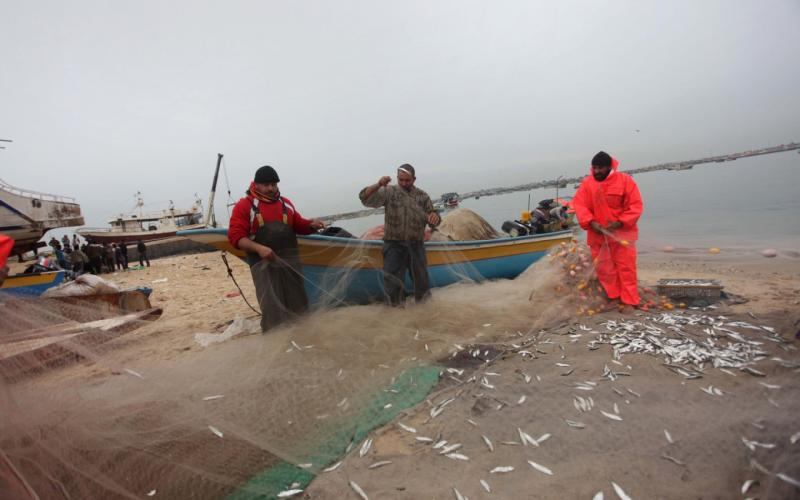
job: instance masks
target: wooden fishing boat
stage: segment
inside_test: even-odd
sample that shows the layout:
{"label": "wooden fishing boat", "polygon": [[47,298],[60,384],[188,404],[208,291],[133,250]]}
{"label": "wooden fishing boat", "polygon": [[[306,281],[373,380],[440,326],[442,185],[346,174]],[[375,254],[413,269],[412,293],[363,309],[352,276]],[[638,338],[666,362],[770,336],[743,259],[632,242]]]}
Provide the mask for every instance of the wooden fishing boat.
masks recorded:
{"label": "wooden fishing boat", "polygon": [[[379,240],[366,240],[316,235],[298,236],[299,249],[308,296],[312,303],[364,303],[383,297],[382,254],[383,242]],[[569,229],[552,233],[474,241],[444,242],[425,242],[431,287],[442,287],[464,280],[480,281],[503,278],[507,279],[516,277],[555,246],[572,239],[572,233]],[[207,228],[194,230],[179,231],[178,235],[244,259],[245,253],[232,247],[227,238],[227,228]],[[406,286],[410,290],[411,283],[407,281]]]}
{"label": "wooden fishing boat", "polygon": [[63,283],[65,279],[65,270],[59,270],[57,271],[52,271],[24,274],[20,274],[8,276],[0,288],[0,294],[5,293],[12,294],[18,296],[40,296],[45,290]]}

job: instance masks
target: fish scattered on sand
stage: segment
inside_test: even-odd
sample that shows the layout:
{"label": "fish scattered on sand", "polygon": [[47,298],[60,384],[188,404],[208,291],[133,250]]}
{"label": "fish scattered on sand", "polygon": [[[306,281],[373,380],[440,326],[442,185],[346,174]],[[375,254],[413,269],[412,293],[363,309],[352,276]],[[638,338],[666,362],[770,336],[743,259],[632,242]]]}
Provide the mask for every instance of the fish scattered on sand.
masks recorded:
{"label": "fish scattered on sand", "polygon": [[443,447],[439,452],[439,454],[447,454],[460,449],[463,445],[460,443],[455,443]]}
{"label": "fish scattered on sand", "polygon": [[363,458],[369,451],[371,447],[373,442],[373,438],[367,438],[362,445],[359,451],[359,456]]}
{"label": "fish scattered on sand", "polygon": [[594,495],[592,500],[604,500],[604,495],[603,491],[599,491]]}
{"label": "fish scattered on sand", "polygon": [[601,410],[601,414],[602,414],[606,417],[612,420],[618,421],[622,421],[623,419],[619,415],[606,412]]}
{"label": "fish scattered on sand", "polygon": [[528,460],[529,465],[533,468],[542,473],[548,475],[553,475],[553,472],[548,468],[542,465],[530,460]]}
{"label": "fish scattered on sand", "polygon": [[494,447],[491,441],[487,436],[483,435],[481,436],[483,440],[490,452],[492,452],[494,451]]}
{"label": "fish scattered on sand", "polygon": [[618,497],[622,500],[632,500],[632,499],[619,485],[612,481],[611,483],[614,490]]}
{"label": "fish scattered on sand", "polygon": [[303,492],[305,490],[299,489],[288,489],[290,490],[285,490],[280,492],[277,494],[277,498],[289,498]]}
{"label": "fish scattered on sand", "polygon": [[211,396],[207,396],[202,398],[203,401],[210,401],[218,399],[224,398],[224,395],[215,395]]}
{"label": "fish scattered on sand", "polygon": [[799,439],[800,441],[800,432],[798,432],[796,433],[790,437],[790,443],[792,444],[796,444]]}
{"label": "fish scattered on sand", "polygon": [[417,432],[415,428],[412,427],[402,423],[403,422],[398,422],[398,426],[402,428],[404,430],[411,433],[415,433]]}
{"label": "fish scattered on sand", "polygon": [[445,455],[445,456],[449,458],[457,460],[468,461],[469,457],[459,453],[449,453]]}
{"label": "fish scattered on sand", "polygon": [[491,489],[488,483],[488,482],[483,479],[478,480],[487,493],[491,493]]}
{"label": "fish scattered on sand", "polygon": [[575,428],[582,429],[586,427],[583,423],[576,421],[569,420],[565,420],[568,426]]}
{"label": "fish scattered on sand", "polygon": [[763,382],[760,382],[758,383],[768,389],[775,390],[781,389],[781,386],[779,385],[771,384]]}
{"label": "fish scattered on sand", "polygon": [[133,370],[126,368],[123,370],[127,373],[140,379],[144,379],[145,377],[141,374]]}
{"label": "fish scattered on sand", "polygon": [[415,439],[420,442],[428,443],[432,443],[433,441],[433,439],[425,436],[416,436]]}
{"label": "fish scattered on sand", "polygon": [[756,480],[749,479],[744,482],[741,488],[741,492],[744,496],[754,484],[758,484],[758,481]]}
{"label": "fish scattered on sand", "polygon": [[506,473],[514,471],[516,469],[512,466],[498,466],[493,468],[490,472],[490,474]]}
{"label": "fish scattered on sand", "polygon": [[664,434],[669,444],[674,444],[673,438],[668,430],[664,429]]}
{"label": "fish scattered on sand", "polygon": [[785,482],[786,482],[792,485],[796,488],[800,488],[800,481],[787,475],[783,473],[777,473],[776,476]]}
{"label": "fish scattered on sand", "polygon": [[519,405],[523,404],[526,401],[527,397],[528,396],[523,395],[518,399],[517,404]]}
{"label": "fish scattered on sand", "polygon": [[343,461],[340,461],[324,469],[323,468],[323,472],[332,472],[339,468],[342,465]]}
{"label": "fish scattered on sand", "polygon": [[350,486],[355,492],[362,500],[369,500],[368,496],[367,495],[364,491],[358,484],[351,480],[349,482]]}
{"label": "fish scattered on sand", "polygon": [[685,466],[686,464],[675,458],[665,453],[661,455],[661,457],[674,463],[677,465],[681,466]]}
{"label": "fish scattered on sand", "polygon": [[217,428],[213,426],[209,425],[208,427],[210,431],[220,438],[223,438],[223,433]]}
{"label": "fish scattered on sand", "polygon": [[154,490],[156,489],[149,491],[147,494],[147,496],[151,497],[155,495],[157,491],[158,490]]}
{"label": "fish scattered on sand", "polygon": [[453,490],[456,500],[469,500],[468,497],[465,496],[460,493],[459,490],[454,487]]}
{"label": "fish scattered on sand", "polygon": [[776,447],[776,444],[772,443],[762,443],[755,441],[749,440],[742,436],[741,439],[744,445],[749,449],[754,452],[757,447],[768,449],[772,449]]}
{"label": "fish scattered on sand", "polygon": [[369,466],[368,465],[368,469],[374,469],[388,465],[392,463],[392,461],[385,460],[383,461],[379,461],[374,463]]}

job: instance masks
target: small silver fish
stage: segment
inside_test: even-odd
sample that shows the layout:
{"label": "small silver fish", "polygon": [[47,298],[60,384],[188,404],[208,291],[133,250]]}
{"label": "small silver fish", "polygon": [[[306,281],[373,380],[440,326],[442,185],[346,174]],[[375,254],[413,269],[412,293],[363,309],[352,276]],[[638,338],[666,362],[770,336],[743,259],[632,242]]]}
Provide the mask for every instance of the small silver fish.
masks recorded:
{"label": "small silver fish", "polygon": [[673,438],[672,437],[668,430],[664,429],[664,434],[669,444],[674,444]]}
{"label": "small silver fish", "polygon": [[604,500],[604,495],[603,491],[599,491],[594,495],[592,500]]}
{"label": "small silver fish", "polygon": [[792,444],[796,444],[799,439],[800,441],[800,432],[798,432],[796,433],[790,437],[790,443]]}
{"label": "small silver fish", "polygon": [[422,442],[429,443],[433,442],[433,439],[428,437],[422,436],[418,436],[414,438],[417,439],[415,440]]}
{"label": "small silver fish", "polygon": [[385,460],[383,461],[379,461],[374,463],[369,466],[368,465],[368,469],[375,469],[392,463],[392,461]]}
{"label": "small silver fish", "polygon": [[340,461],[324,469],[323,468],[323,472],[330,472],[334,471],[340,467],[342,465],[343,461]]}
{"label": "small silver fish", "polygon": [[568,426],[575,428],[581,429],[585,428],[585,424],[581,423],[581,422],[569,420],[565,420]]}
{"label": "small silver fish", "polygon": [[351,480],[350,479],[349,483],[351,487],[362,500],[369,500],[368,496],[367,495],[364,491],[358,484]]}
{"label": "small silver fish", "polygon": [[677,465],[681,466],[685,466],[685,463],[682,462],[664,453],[664,454],[661,455],[661,457],[674,463]]}
{"label": "small silver fish", "polygon": [[373,439],[371,438],[367,438],[362,445],[359,451],[359,456],[363,458],[369,451],[372,445]]}
{"label": "small silver fish", "polygon": [[542,465],[530,460],[528,460],[529,465],[540,472],[547,475],[553,475],[553,472],[548,468]]}
{"label": "small silver fish", "polygon": [[602,414],[608,418],[614,420],[618,421],[622,421],[623,420],[619,415],[605,412],[601,410],[601,414]]}
{"label": "small silver fish", "polygon": [[488,448],[490,452],[493,452],[494,451],[494,447],[491,441],[487,436],[483,435],[482,434],[482,438]]}
{"label": "small silver fish", "polygon": [[402,428],[404,430],[411,433],[415,433],[417,432],[415,428],[412,427],[402,423],[403,422],[398,422],[398,426]]}
{"label": "small silver fish", "polygon": [[289,498],[303,492],[303,490],[301,489],[288,489],[290,490],[285,490],[280,492],[277,494],[277,498]]}
{"label": "small silver fish", "polygon": [[621,500],[632,500],[630,496],[618,485],[614,482],[612,481],[611,483],[614,490]]}
{"label": "small silver fish", "polygon": [[526,395],[523,395],[518,399],[517,404],[519,405],[523,404],[526,400]]}
{"label": "small silver fish", "polygon": [[460,443],[456,443],[443,447],[439,453],[440,454],[447,454],[462,448],[463,445]]}
{"label": "small silver fish", "polygon": [[769,384],[764,382],[760,382],[758,383],[768,389],[775,390],[781,389],[781,386],[779,385]]}
{"label": "small silver fish", "polygon": [[224,398],[224,395],[214,395],[212,396],[207,396],[202,398],[203,401],[208,401]]}
{"label": "small silver fish", "polygon": [[490,472],[490,474],[506,473],[514,471],[516,469],[512,466],[498,466],[493,468]]}
{"label": "small silver fish", "polygon": [[745,495],[749,490],[753,484],[757,484],[758,482],[759,481],[755,480],[749,479],[751,480],[746,480],[743,484],[741,490],[742,495]]}
{"label": "small silver fish", "polygon": [[786,482],[792,485],[796,488],[800,488],[800,481],[787,475],[783,473],[777,473],[776,476],[785,482]]}
{"label": "small silver fish", "polygon": [[209,425],[208,427],[211,431],[213,433],[220,438],[223,438],[223,433],[217,428],[213,426]]}
{"label": "small silver fish", "polygon": [[469,460],[469,457],[459,453],[451,453],[444,455],[449,458],[458,460],[467,461]]}
{"label": "small silver fish", "polygon": [[479,481],[482,486],[487,492],[487,493],[491,493],[491,489],[488,483],[484,479],[480,479]]}

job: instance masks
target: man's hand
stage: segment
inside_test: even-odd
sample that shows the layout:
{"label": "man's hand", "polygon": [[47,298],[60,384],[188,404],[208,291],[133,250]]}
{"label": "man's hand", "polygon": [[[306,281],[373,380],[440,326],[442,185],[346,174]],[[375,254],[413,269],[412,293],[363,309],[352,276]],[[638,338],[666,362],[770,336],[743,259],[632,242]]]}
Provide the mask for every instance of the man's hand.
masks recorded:
{"label": "man's hand", "polygon": [[622,227],[622,223],[619,221],[613,221],[606,226],[606,229],[610,231],[613,230],[617,229]]}
{"label": "man's hand", "polygon": [[590,227],[595,233],[600,234],[604,234],[604,231],[601,225],[597,221],[593,220],[590,223]]}
{"label": "man's hand", "polygon": [[384,176],[379,179],[378,184],[380,187],[384,187],[388,185],[391,181],[391,177],[389,176]]}
{"label": "man's hand", "polygon": [[276,255],[273,250],[269,247],[262,245],[258,244],[258,249],[257,247],[256,252],[262,260],[269,260],[273,261],[276,260]]}
{"label": "man's hand", "polygon": [[317,230],[317,231],[325,228],[325,223],[321,220],[316,218],[311,220],[310,226],[313,230]]}
{"label": "man's hand", "polygon": [[430,226],[434,227],[438,225],[441,221],[441,218],[437,212],[432,212],[428,214],[427,221]]}

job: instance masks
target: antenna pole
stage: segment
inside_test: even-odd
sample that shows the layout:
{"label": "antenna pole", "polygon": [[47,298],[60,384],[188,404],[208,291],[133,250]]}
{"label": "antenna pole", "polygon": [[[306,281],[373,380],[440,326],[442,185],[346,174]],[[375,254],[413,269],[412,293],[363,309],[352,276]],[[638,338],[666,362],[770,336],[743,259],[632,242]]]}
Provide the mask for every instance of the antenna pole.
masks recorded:
{"label": "antenna pole", "polygon": [[214,202],[215,194],[221,162],[224,154],[218,153],[218,157],[214,176],[210,193],[207,211],[206,220],[206,226],[217,227],[217,223],[215,218],[214,209]]}

